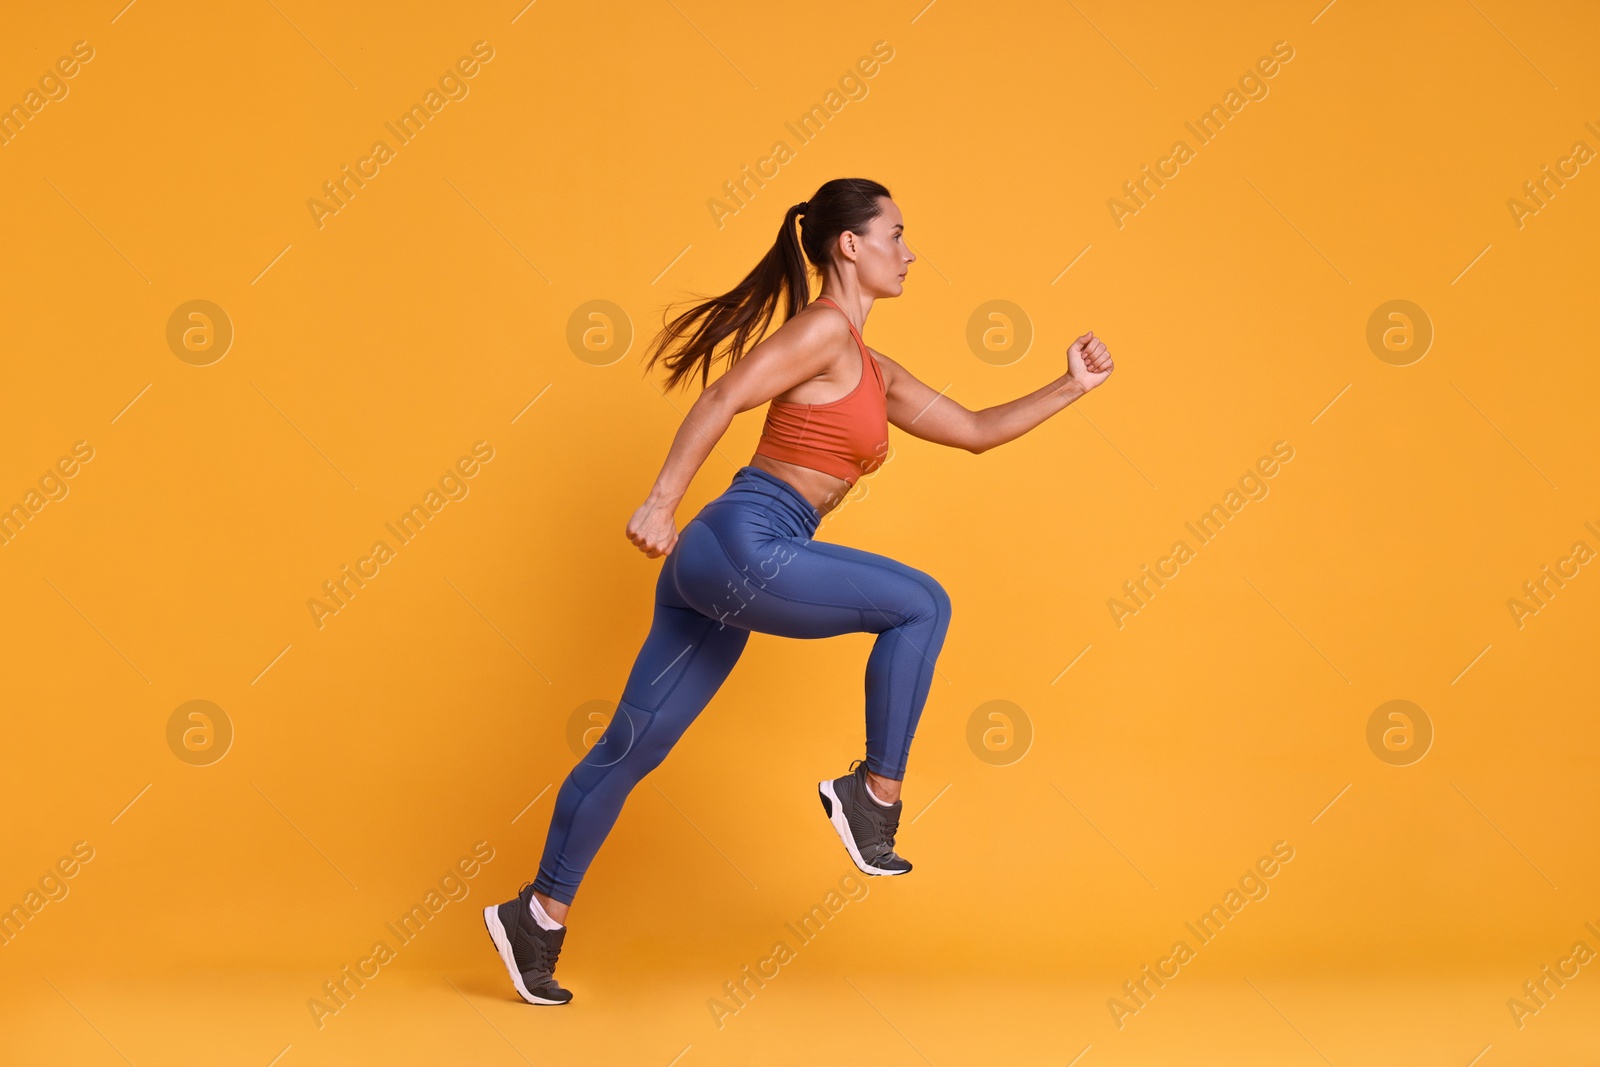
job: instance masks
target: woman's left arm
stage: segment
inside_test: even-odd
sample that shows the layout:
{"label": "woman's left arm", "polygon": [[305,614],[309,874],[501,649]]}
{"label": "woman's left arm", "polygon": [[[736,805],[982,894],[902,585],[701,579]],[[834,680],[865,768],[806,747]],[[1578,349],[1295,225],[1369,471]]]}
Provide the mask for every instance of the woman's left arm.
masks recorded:
{"label": "woman's left arm", "polygon": [[952,447],[959,447],[976,454],[1024,435],[1106,380],[1115,367],[1104,343],[1090,331],[1075,341],[1068,349],[1068,370],[1057,379],[1028,394],[1005,403],[974,411],[934,390],[888,357],[878,357],[886,370],[888,421],[913,436]]}

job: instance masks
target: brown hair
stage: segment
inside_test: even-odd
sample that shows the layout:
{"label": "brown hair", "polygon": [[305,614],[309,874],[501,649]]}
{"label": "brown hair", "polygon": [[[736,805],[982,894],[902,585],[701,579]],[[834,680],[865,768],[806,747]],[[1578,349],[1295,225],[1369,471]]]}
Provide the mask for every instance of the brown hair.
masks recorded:
{"label": "brown hair", "polygon": [[[788,209],[775,242],[754,269],[730,291],[703,301],[666,323],[652,346],[645,367],[646,373],[660,361],[670,369],[666,388],[679,385],[698,369],[703,386],[707,385],[718,345],[731,336],[726,356],[729,367],[744,355],[753,337],[765,336],[780,296],[787,296],[785,322],[811,302],[807,261],[819,272],[825,267],[829,250],[843,231],[861,233],[882,213],[878,198],[891,196],[887,187],[867,179],[837,178],[822,184],[810,199]],[[667,355],[667,349],[693,327],[693,333],[677,352]],[[798,217],[802,221],[798,238],[795,223]]]}

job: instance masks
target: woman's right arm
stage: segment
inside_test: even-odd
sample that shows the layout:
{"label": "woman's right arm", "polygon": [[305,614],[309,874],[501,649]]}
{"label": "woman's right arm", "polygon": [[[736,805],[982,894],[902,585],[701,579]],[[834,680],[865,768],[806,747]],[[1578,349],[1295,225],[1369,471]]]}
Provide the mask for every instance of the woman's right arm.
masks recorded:
{"label": "woman's right arm", "polygon": [[729,405],[726,395],[717,393],[721,378],[700,394],[679,427],[660,473],[645,502],[636,510],[626,527],[627,538],[651,558],[671,553],[678,536],[674,518],[676,510],[693,476],[731,424],[735,410]]}
{"label": "woman's right arm", "polygon": [[651,558],[670,553],[678,538],[674,515],[692,479],[738,414],[760,405],[828,369],[850,328],[842,316],[802,315],[784,323],[702,391],[680,425],[661,470],[647,498],[628,522],[625,536]]}

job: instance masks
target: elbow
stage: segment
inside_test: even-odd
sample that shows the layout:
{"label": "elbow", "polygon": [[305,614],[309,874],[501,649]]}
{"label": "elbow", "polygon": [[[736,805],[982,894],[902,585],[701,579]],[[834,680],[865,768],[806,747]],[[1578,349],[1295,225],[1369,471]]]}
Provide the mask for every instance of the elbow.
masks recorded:
{"label": "elbow", "polygon": [[723,386],[723,382],[720,378],[705,388],[692,406],[730,418],[749,408],[742,404],[740,398],[733,395]]}
{"label": "elbow", "polygon": [[981,454],[997,444],[983,426],[975,421],[974,425],[970,428],[965,445],[966,450],[973,454]]}
{"label": "elbow", "polygon": [[963,447],[969,452],[975,455],[980,454],[990,448],[992,444],[985,431],[981,415],[977,413],[972,413],[968,420]]}

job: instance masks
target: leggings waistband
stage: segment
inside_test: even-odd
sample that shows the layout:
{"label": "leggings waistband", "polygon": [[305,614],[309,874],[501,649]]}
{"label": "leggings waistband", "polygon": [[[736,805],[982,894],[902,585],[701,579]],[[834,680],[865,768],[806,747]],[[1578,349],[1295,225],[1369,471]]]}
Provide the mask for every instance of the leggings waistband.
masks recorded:
{"label": "leggings waistband", "polygon": [[821,513],[790,483],[758,467],[747,465],[736,471],[724,497],[753,493],[770,499],[777,507],[778,513],[786,525],[792,527],[795,534],[811,538],[820,523]]}

